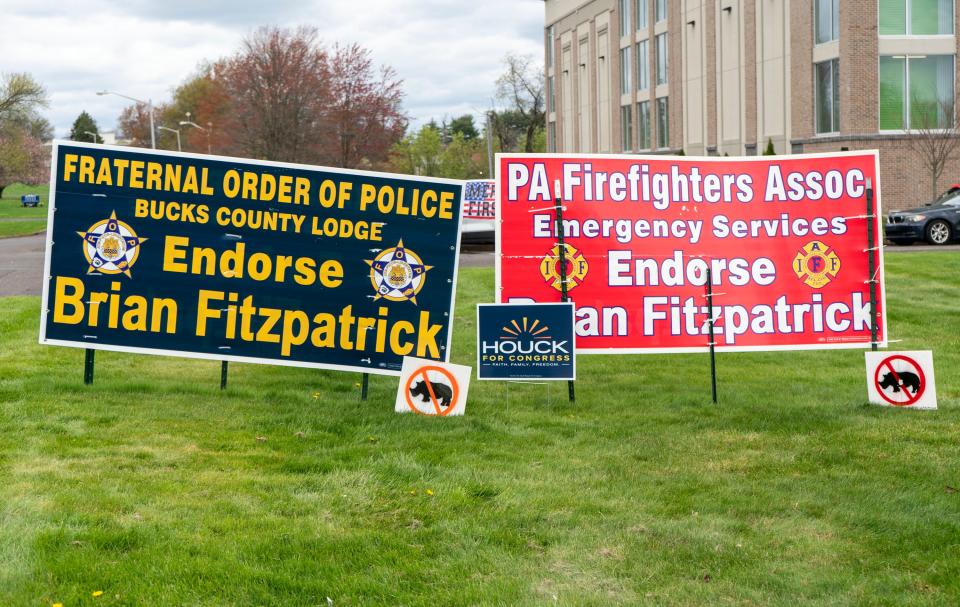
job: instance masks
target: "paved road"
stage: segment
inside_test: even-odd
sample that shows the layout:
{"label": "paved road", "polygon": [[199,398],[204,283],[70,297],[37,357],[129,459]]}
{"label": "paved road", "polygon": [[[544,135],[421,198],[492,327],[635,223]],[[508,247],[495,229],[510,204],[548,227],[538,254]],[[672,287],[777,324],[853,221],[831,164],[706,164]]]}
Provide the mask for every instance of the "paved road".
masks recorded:
{"label": "paved road", "polygon": [[0,239],[0,296],[21,295],[37,295],[41,294],[45,243],[45,234],[30,236]]}
{"label": "paved road", "polygon": [[960,251],[960,245],[935,246],[915,244],[913,245],[903,246],[889,245],[885,247],[884,252],[887,253],[909,253],[931,251],[940,251],[944,252],[949,251]]}
{"label": "paved road", "polygon": [[[0,239],[0,296],[19,295],[39,295],[41,291],[45,236],[41,235]],[[494,252],[477,247],[472,247],[461,254],[461,267],[494,267]],[[911,246],[889,246],[884,249],[888,253],[912,253],[928,251],[960,251],[960,245],[952,245],[944,247],[936,247],[920,245]]]}

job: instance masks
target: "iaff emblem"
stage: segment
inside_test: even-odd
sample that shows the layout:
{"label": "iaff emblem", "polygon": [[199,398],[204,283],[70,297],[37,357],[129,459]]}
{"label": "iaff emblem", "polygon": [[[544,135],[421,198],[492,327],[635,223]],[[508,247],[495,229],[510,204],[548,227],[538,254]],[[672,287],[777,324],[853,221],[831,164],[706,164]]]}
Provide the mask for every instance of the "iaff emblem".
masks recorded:
{"label": "iaff emblem", "polygon": [[[589,269],[588,263],[582,252],[565,243],[566,274],[568,290],[575,288],[583,281]],[[540,272],[543,278],[552,287],[558,291],[562,290],[559,261],[560,245],[556,244],[548,254],[543,257],[540,263]]]}
{"label": "iaff emblem", "polygon": [[111,275],[122,273],[130,277],[130,269],[138,258],[140,245],[148,239],[139,237],[129,225],[122,221],[118,220],[114,210],[108,218],[95,223],[86,232],[76,232],[84,241],[83,251],[89,265],[88,274],[99,273]]}
{"label": "iaff emblem", "polygon": [[810,287],[821,288],[835,278],[841,267],[841,261],[832,248],[819,241],[811,241],[801,248],[793,260],[793,269],[798,278]]}
{"label": "iaff emblem", "polygon": [[416,305],[416,295],[423,289],[426,272],[433,268],[425,265],[417,254],[411,250],[405,248],[401,239],[396,247],[385,249],[372,260],[365,260],[367,264],[371,266],[370,276],[371,282],[377,294],[374,300],[383,298],[393,301],[410,301]]}

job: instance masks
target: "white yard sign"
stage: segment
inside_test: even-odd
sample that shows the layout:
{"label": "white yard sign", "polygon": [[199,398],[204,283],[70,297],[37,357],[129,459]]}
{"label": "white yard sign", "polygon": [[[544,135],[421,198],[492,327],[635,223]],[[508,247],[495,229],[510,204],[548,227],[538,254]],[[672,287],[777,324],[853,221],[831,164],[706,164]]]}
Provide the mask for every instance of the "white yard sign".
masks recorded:
{"label": "white yard sign", "polygon": [[869,402],[880,405],[916,409],[937,409],[937,404],[932,351],[908,351],[906,352],[866,352],[866,376]]}

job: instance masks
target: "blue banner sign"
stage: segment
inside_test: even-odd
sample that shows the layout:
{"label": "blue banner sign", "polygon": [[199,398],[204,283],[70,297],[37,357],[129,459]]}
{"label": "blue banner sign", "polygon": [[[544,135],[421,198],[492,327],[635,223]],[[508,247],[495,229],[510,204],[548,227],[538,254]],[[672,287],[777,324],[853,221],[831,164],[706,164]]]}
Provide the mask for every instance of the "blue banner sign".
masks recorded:
{"label": "blue banner sign", "polygon": [[478,345],[477,360],[478,380],[575,380],[574,303],[538,303],[534,304],[477,304]]}
{"label": "blue banner sign", "polygon": [[53,144],[49,213],[40,342],[44,344],[399,375],[404,355],[446,361],[449,357],[461,214],[462,182],[449,180],[60,141]]}

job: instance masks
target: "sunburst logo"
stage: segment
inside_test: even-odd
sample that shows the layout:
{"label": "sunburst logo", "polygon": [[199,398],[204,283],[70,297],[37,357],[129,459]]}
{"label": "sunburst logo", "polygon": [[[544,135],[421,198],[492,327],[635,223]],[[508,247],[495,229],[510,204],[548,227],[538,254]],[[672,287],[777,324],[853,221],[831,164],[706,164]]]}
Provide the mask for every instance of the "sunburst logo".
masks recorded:
{"label": "sunburst logo", "polygon": [[551,340],[550,336],[546,334],[549,329],[548,325],[540,325],[539,319],[534,319],[532,323],[528,322],[528,317],[522,317],[521,321],[512,320],[501,328],[503,333],[499,339],[510,340],[530,339],[535,340]]}

